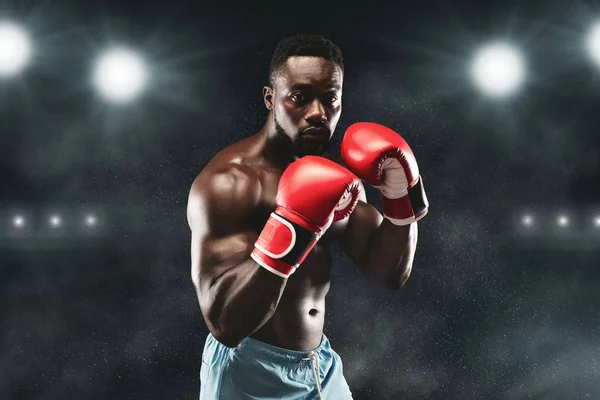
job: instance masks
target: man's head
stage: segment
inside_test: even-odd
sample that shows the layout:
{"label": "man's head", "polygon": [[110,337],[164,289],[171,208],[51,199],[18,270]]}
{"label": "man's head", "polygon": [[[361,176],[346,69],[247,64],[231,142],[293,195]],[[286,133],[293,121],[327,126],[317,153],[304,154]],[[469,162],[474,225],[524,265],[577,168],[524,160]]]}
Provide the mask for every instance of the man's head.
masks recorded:
{"label": "man's head", "polygon": [[338,122],[342,108],[341,103],[344,67],[342,53],[336,45],[322,36],[300,34],[281,40],[277,45],[270,64],[269,85],[264,87],[263,94],[266,107],[272,112],[278,139],[291,145],[294,154],[299,157],[310,154],[321,154],[329,151],[329,140]]}

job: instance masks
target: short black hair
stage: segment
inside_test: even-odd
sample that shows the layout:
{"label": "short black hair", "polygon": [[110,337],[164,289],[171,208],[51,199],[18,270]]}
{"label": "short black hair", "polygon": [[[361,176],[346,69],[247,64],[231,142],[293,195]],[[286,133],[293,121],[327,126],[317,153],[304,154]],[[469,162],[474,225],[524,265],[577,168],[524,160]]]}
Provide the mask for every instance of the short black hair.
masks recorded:
{"label": "short black hair", "polygon": [[311,56],[320,57],[338,64],[344,72],[343,57],[340,48],[330,40],[321,35],[309,34],[298,34],[280,40],[276,46],[270,63],[269,80],[270,85],[274,85],[275,76],[283,64],[292,56]]}

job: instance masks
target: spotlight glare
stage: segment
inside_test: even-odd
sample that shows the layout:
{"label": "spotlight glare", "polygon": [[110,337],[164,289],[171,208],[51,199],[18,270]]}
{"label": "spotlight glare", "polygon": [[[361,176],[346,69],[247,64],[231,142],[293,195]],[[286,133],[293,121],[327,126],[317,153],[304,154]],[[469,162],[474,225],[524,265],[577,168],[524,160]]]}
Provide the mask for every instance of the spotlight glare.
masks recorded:
{"label": "spotlight glare", "polygon": [[600,22],[593,25],[588,36],[587,42],[587,46],[589,54],[591,58],[594,62],[600,66]]}
{"label": "spotlight glare", "polygon": [[25,224],[25,218],[20,215],[18,215],[13,218],[13,226],[17,228],[20,228],[24,226]]}
{"label": "spotlight glare", "polygon": [[103,96],[109,100],[116,102],[126,102],[132,100],[140,94],[145,85],[147,76],[145,64],[138,54],[132,51],[121,48],[107,51],[100,57],[97,62],[95,67],[93,79],[97,88]]}
{"label": "spotlight glare", "polygon": [[600,215],[598,216],[596,216],[594,220],[594,225],[598,228],[600,228]]}
{"label": "spotlight glare", "polygon": [[85,219],[85,223],[88,227],[92,227],[96,225],[97,224],[97,220],[95,216],[93,215],[87,215]]}
{"label": "spotlight glare", "polygon": [[475,82],[483,92],[493,96],[502,96],[507,95],[515,91],[521,83],[524,77],[524,70],[523,61],[517,50],[506,44],[500,43],[495,43],[487,46],[477,52],[472,65],[472,70]]}
{"label": "spotlight glare", "polygon": [[569,218],[565,215],[561,215],[557,218],[557,222],[560,227],[565,227],[569,225]]}
{"label": "spotlight glare", "polygon": [[528,227],[532,226],[533,222],[533,218],[531,215],[527,214],[523,216],[522,221],[523,225],[527,227]]}
{"label": "spotlight glare", "polygon": [[62,224],[62,220],[59,215],[52,215],[50,218],[50,225],[53,227],[58,227]]}
{"label": "spotlight glare", "polygon": [[24,68],[28,61],[30,56],[30,44],[27,35],[23,29],[13,23],[5,22],[0,22],[0,76],[5,76],[14,75]]}

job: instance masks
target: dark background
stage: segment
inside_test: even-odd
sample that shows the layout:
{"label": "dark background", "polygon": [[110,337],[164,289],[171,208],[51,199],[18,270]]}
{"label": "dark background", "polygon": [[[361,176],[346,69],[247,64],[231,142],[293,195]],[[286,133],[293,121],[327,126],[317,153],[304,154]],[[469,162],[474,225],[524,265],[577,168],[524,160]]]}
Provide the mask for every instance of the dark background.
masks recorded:
{"label": "dark background", "polygon": [[[274,44],[285,35],[303,32],[325,34],[343,49],[346,67],[342,115],[334,140],[336,148],[346,127],[355,121],[373,121],[392,127],[406,138],[417,157],[432,208],[419,225],[420,238],[412,276],[402,290],[390,293],[367,282],[336,247],[325,332],[344,361],[344,372],[356,399],[600,399],[600,234],[589,225],[594,212],[600,211],[600,71],[585,55],[585,32],[600,15],[592,3],[567,1],[405,2],[397,5],[282,2],[214,5],[174,0],[169,2],[0,2],[0,16],[25,24],[35,47],[30,66],[17,78],[0,80],[0,166],[2,231],[0,241],[0,399],[197,399],[201,352],[208,331],[202,319],[189,275],[189,233],[185,211],[190,182],[219,149],[262,128],[266,115],[261,94]],[[144,55],[151,70],[150,86],[140,99],[129,105],[111,105],[96,95],[89,78],[95,55],[112,44],[126,44]],[[505,39],[521,48],[527,64],[527,81],[518,93],[505,99],[486,98],[474,88],[467,68],[476,48],[495,39]],[[85,210],[97,212],[100,224],[94,232],[82,232],[72,221]],[[51,232],[43,226],[48,210],[65,213],[65,228]],[[15,209],[27,215],[31,224],[17,234],[9,224]],[[536,225],[526,234],[517,222],[525,210],[536,214]],[[571,227],[559,231],[551,226],[558,211],[572,215]],[[368,188],[369,201],[379,206],[378,192]]]}

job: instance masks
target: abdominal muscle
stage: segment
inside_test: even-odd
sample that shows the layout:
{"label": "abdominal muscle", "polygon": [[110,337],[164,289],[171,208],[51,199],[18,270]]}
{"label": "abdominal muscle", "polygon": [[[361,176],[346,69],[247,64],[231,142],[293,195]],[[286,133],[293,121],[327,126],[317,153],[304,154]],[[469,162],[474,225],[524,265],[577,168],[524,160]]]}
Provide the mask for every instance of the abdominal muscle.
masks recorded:
{"label": "abdominal muscle", "polygon": [[276,310],[272,317],[257,331],[249,337],[275,346],[291,350],[302,351],[312,350],[319,346],[322,340],[325,311],[325,298],[329,289],[331,261],[327,250],[320,246],[315,246],[304,262],[288,280]]}

